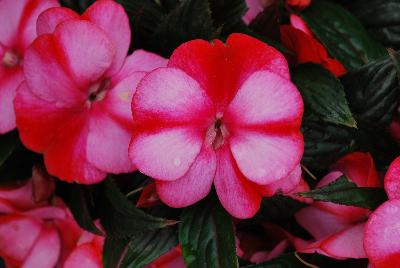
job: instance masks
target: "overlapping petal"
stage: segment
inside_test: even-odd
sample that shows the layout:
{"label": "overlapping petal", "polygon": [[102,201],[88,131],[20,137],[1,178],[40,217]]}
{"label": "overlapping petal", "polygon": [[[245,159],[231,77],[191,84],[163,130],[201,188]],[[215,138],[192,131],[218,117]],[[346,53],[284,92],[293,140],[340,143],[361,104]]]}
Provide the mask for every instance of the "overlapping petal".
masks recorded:
{"label": "overlapping petal", "polygon": [[217,167],[214,182],[215,188],[221,203],[226,210],[233,216],[237,218],[249,218],[255,215],[259,208],[261,201],[261,196],[254,185],[245,178],[235,163],[232,155],[228,148],[224,147],[216,152],[217,154]]}
{"label": "overlapping petal", "polygon": [[170,59],[168,66],[181,69],[198,82],[200,86],[208,95],[215,104],[223,107],[227,106],[234,97],[242,84],[255,72],[261,70],[269,70],[278,74],[285,78],[289,78],[289,73],[286,61],[282,55],[277,50],[254,38],[243,34],[231,34],[225,44],[218,40],[215,40],[211,43],[201,40],[190,41],[183,44],[175,50]]}
{"label": "overlapping petal", "polygon": [[297,166],[301,158],[303,151],[303,142],[301,132],[275,134],[263,133],[259,131],[243,130],[236,130],[230,139],[230,146],[234,157],[239,168],[248,179],[260,185],[265,185],[279,180],[289,175],[292,170]]}
{"label": "overlapping petal", "polygon": [[128,17],[122,6],[111,0],[100,0],[93,4],[83,13],[82,18],[90,21],[103,30],[114,46],[115,48],[115,54],[111,65],[107,72],[108,77],[109,76],[113,75],[119,71],[125,60],[131,40],[131,34]]}
{"label": "overlapping petal", "polygon": [[216,157],[215,153],[211,148],[203,148],[185,175],[177,180],[169,182],[161,181],[156,181],[156,187],[158,195],[163,202],[172,207],[185,207],[193,204],[204,198],[210,192],[216,170]]}

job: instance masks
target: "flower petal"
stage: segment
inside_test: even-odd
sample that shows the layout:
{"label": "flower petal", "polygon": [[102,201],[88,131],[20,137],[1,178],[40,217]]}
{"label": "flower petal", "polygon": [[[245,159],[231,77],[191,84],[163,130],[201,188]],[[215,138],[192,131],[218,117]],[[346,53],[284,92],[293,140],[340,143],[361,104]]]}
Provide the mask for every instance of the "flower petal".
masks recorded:
{"label": "flower petal", "polygon": [[72,19],[80,19],[80,17],[77,13],[72,10],[68,8],[62,7],[54,7],[56,8],[52,8],[48,9],[39,15],[37,22],[36,28],[37,34],[38,36],[44,34],[49,34],[53,33],[57,25],[61,23],[62,22]]}
{"label": "flower petal", "polygon": [[84,184],[92,184],[100,182],[106,177],[106,173],[100,170],[94,166],[88,161],[86,152],[88,131],[87,121],[87,115],[83,113],[72,117],[69,121],[63,122],[63,128],[58,131],[57,135],[52,141],[51,147],[45,152],[44,157],[45,163],[49,173],[60,178],[68,182],[76,182]]}
{"label": "flower petal", "polygon": [[326,240],[321,244],[321,249],[328,253],[330,256],[340,258],[355,258],[353,259],[365,258],[367,257],[363,247],[363,241],[364,229],[365,223],[360,223],[344,230],[338,233]]}
{"label": "flower petal", "polygon": [[1,44],[9,47],[18,48],[21,54],[30,44],[36,36],[36,20],[40,13],[49,8],[59,6],[58,2],[55,0],[21,0],[17,1],[11,0],[2,0],[0,3],[0,18],[2,18],[2,22],[0,25],[0,42]]}
{"label": "flower petal", "polygon": [[18,1],[12,0],[2,0],[0,3],[0,17],[2,18],[2,22],[0,25],[0,44],[8,46],[12,46],[14,41],[17,37],[19,24],[21,18],[25,7],[29,0],[22,0]]}
{"label": "flower petal", "polygon": [[63,126],[63,122],[69,120],[74,113],[73,109],[58,106],[57,103],[45,101],[34,95],[24,82],[17,90],[17,93],[14,102],[16,117],[16,122],[19,132],[20,137],[25,146],[36,152],[43,152],[50,146],[52,141],[56,135],[57,131]]}
{"label": "flower petal", "polygon": [[76,248],[70,255],[64,264],[63,268],[73,268],[77,267],[94,268],[99,268],[103,267],[102,265],[102,261],[101,252],[99,252],[93,244],[89,243],[85,243]]}
{"label": "flower petal", "polygon": [[129,155],[133,163],[142,173],[159,180],[172,181],[181,177],[187,172],[199,153],[203,142],[200,133],[192,128],[188,127],[177,127],[175,128],[161,129],[160,131],[151,133],[138,133],[133,136],[129,150]]}
{"label": "flower petal", "polygon": [[133,116],[139,130],[163,127],[170,125],[178,125],[183,123],[194,125],[201,127],[206,126],[208,120],[212,120],[210,112],[212,107],[209,100],[197,82],[182,71],[178,69],[170,68],[160,68],[148,74],[140,83],[133,98],[132,105],[132,110]]}
{"label": "flower petal", "polygon": [[58,106],[73,106],[77,103],[81,103],[86,100],[86,95],[80,91],[72,78],[68,74],[68,63],[62,52],[60,53],[56,40],[50,35],[42,35],[36,39],[26,52],[24,60],[24,73],[27,86],[32,90],[31,92],[45,101],[58,103]]}
{"label": "flower petal", "polygon": [[115,57],[115,47],[106,34],[92,23],[82,20],[69,20],[58,25],[54,32],[54,37],[64,57],[62,63],[67,65],[76,83],[80,86],[87,86],[102,77],[107,69],[109,69]]}
{"label": "flower petal", "polygon": [[10,261],[14,265],[19,266],[23,260],[27,257],[37,238],[38,238],[41,231],[41,223],[37,220],[21,215],[12,214],[8,215],[0,215],[0,255]]}
{"label": "flower petal", "polygon": [[269,196],[273,196],[277,193],[289,194],[292,190],[296,189],[301,182],[302,176],[301,164],[295,167],[295,168],[288,176],[263,187],[265,191],[263,195]]}
{"label": "flower petal", "polygon": [[18,87],[23,80],[23,74],[21,69],[19,68],[11,70],[6,69],[0,66],[0,116],[1,114],[0,123],[0,134],[3,134],[12,130],[16,127],[15,116],[13,101]]}
{"label": "flower petal", "polygon": [[189,206],[204,198],[210,192],[216,169],[216,156],[214,151],[210,149],[205,149],[204,147],[193,163],[186,174],[182,177],[172,182],[168,182],[156,181],[156,186],[157,192],[161,200],[169,206],[177,208]]}
{"label": "flower petal", "polygon": [[217,152],[217,168],[214,183],[218,197],[223,207],[234,217],[242,219],[253,217],[259,209],[261,201],[261,195],[256,191],[256,187],[243,176],[237,166],[228,147],[222,147]]}
{"label": "flower petal", "polygon": [[314,207],[310,206],[299,210],[295,215],[297,222],[312,235],[317,240],[323,239],[347,228],[351,226],[351,224],[334,214],[329,213]]}
{"label": "flower petal", "polygon": [[37,152],[44,153],[45,163],[50,174],[70,182],[75,181],[88,184],[98,182],[104,178],[106,174],[93,166],[87,161],[86,148],[88,130],[87,125],[87,113],[79,109],[75,109],[60,107],[55,102],[48,102],[36,97],[24,83],[17,89],[17,95],[15,99],[15,106],[18,126],[20,137],[25,146]]}
{"label": "flower petal", "polygon": [[243,34],[231,34],[224,45],[220,40],[215,40],[211,43],[201,40],[194,40],[183,44],[175,50],[170,59],[168,66],[181,69],[198,82],[214,102],[221,105],[228,105],[243,82],[253,73],[260,70],[268,70],[279,74],[288,79],[290,77],[286,60],[277,50],[254,38]]}
{"label": "flower petal", "polygon": [[279,124],[280,131],[286,127],[299,128],[303,112],[303,103],[301,95],[293,83],[279,75],[268,71],[259,71],[252,74],[243,84],[230,104],[227,113],[227,120],[232,121],[236,124],[243,126],[264,125],[268,130],[268,124]]}
{"label": "flower petal", "polygon": [[61,246],[61,242],[57,231],[54,226],[48,225],[44,225],[37,240],[36,241],[34,246],[25,260],[21,268],[37,267],[46,268],[51,268],[55,267],[58,261],[60,254]]}
{"label": "flower petal", "polygon": [[133,53],[127,57],[121,70],[114,76],[119,80],[120,80],[128,76],[133,72],[149,72],[153,70],[158,68],[167,66],[168,60],[156,54],[140,49],[133,51]]}
{"label": "flower petal", "polygon": [[381,185],[380,180],[376,171],[374,163],[372,156],[369,153],[355,152],[346,155],[337,161],[331,168],[331,170],[337,170],[341,172],[360,187],[380,187]]}
{"label": "flower petal", "polygon": [[260,13],[264,10],[264,8],[262,4],[262,1],[258,0],[247,0],[245,1],[248,8],[247,12],[245,14],[243,17],[243,19],[246,24],[248,24]]}
{"label": "flower petal", "polygon": [[110,68],[107,72],[107,75],[110,76],[118,72],[123,64],[127,54],[131,39],[131,34],[128,16],[127,15],[123,7],[119,4],[113,1],[107,0],[100,0],[102,1],[97,1],[86,10],[82,16],[83,19],[86,19],[92,22],[104,31],[115,47],[116,53]]}
{"label": "flower petal", "polygon": [[230,148],[239,168],[248,179],[260,185],[266,185],[279,180],[289,175],[292,170],[299,164],[303,151],[303,139],[300,131],[287,134],[267,134],[257,131],[237,130],[232,136],[230,140]]}
{"label": "flower petal", "polygon": [[385,176],[384,183],[384,187],[389,199],[400,199],[400,157],[397,157],[391,164]]}
{"label": "flower petal", "polygon": [[106,110],[108,114],[126,128],[128,129],[132,129],[134,124],[133,119],[131,105],[132,100],[133,96],[136,91],[136,88],[141,79],[145,76],[146,72],[133,72],[125,77],[119,76],[120,80],[113,78],[111,82],[111,88],[100,105],[105,112]]}
{"label": "flower petal", "polygon": [[[106,114],[106,111],[102,110],[105,106],[100,106],[97,110],[91,112],[90,119],[89,131],[87,139],[86,149],[88,161],[95,166],[103,171],[116,174],[130,172],[134,170],[134,168],[128,156],[128,150],[131,137],[131,133],[130,129],[123,126],[118,121]],[[128,111],[130,105],[126,104]]]}
{"label": "flower petal", "polygon": [[[54,7],[58,7],[59,5],[58,1],[54,0],[32,0],[28,1],[24,9],[19,25],[18,29],[19,41],[20,50],[26,49],[32,42],[37,36],[36,27],[37,20],[40,14],[44,11],[50,8]],[[15,0],[14,3],[15,5]]]}
{"label": "flower petal", "polygon": [[376,268],[399,267],[400,261],[400,236],[399,232],[400,204],[400,200],[390,200],[386,202],[373,212],[368,221],[365,228],[364,247],[370,261],[374,266]]}

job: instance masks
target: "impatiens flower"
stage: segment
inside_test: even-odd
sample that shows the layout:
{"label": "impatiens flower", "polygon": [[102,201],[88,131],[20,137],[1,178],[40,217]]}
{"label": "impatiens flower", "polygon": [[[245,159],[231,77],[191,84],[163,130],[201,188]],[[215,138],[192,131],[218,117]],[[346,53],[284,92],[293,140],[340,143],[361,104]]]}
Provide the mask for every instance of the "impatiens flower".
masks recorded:
{"label": "impatiens flower", "polygon": [[323,66],[337,76],[340,76],[346,73],[346,69],[344,67],[339,61],[329,56],[326,49],[313,35],[303,20],[298,16],[292,14],[290,18],[291,20],[291,25],[281,25],[281,43],[295,54],[288,54],[288,58],[295,64],[310,63],[308,62],[319,64]]}
{"label": "impatiens flower", "polygon": [[26,146],[36,152],[43,153],[46,166],[49,173],[65,181],[89,184],[96,183],[104,179],[107,173],[118,173],[134,171],[134,167],[128,158],[127,152],[133,125],[130,104],[137,82],[144,76],[145,72],[166,64],[166,59],[144,51],[136,51],[130,56],[126,58],[130,40],[130,31],[128,17],[120,5],[108,0],[96,1],[81,17],[67,8],[53,8],[43,13],[38,20],[38,37],[26,52],[24,63],[25,82],[19,87],[15,100],[17,123],[21,139]]}
{"label": "impatiens flower", "polygon": [[29,46],[36,36],[36,22],[39,14],[49,8],[59,6],[57,0],[0,0],[0,16],[1,20],[0,27],[0,134],[5,133],[15,128],[15,116],[13,102],[16,90],[23,80],[22,63],[26,48]]}
{"label": "impatiens flower", "polygon": [[[293,238],[293,243],[297,251],[301,252],[310,253],[316,252],[330,257],[339,259],[352,258],[365,258],[366,256],[363,246],[363,235],[365,222],[370,214],[369,210],[351,206],[340,205],[327,202],[314,202],[311,206],[303,209],[296,213],[295,217],[299,224],[305,229],[314,237],[314,241],[305,241],[298,238]],[[374,164],[372,157],[367,153],[356,152],[347,155],[336,162],[331,168],[331,172],[322,179],[317,186],[318,189],[334,181],[344,174],[345,176],[360,187],[380,187],[380,182]]]}
{"label": "impatiens flower", "polygon": [[373,212],[368,221],[365,228],[364,247],[371,264],[375,268],[400,268],[400,228],[399,224],[400,214],[400,157],[397,157],[391,164],[385,176],[385,180],[384,184],[386,192],[390,200],[384,203]]}
{"label": "impatiens flower", "polygon": [[273,48],[258,40],[243,34],[232,34],[227,40],[225,44],[217,39],[210,43],[203,40],[196,40],[185,43],[176,49],[171,57],[167,68],[159,68],[147,74],[139,84],[132,102],[132,110],[135,126],[129,151],[132,162],[141,172],[155,179],[157,191],[162,201],[172,207],[185,207],[197,202],[209,193],[213,184],[221,203],[236,218],[247,218],[253,216],[258,210],[263,193],[269,185],[287,177],[298,167],[303,151],[303,139],[299,128],[301,123],[303,108],[302,98],[295,86],[291,83],[287,63],[282,55]]}
{"label": "impatiens flower", "polygon": [[238,256],[242,259],[249,261],[253,263],[261,263],[272,259],[278,257],[282,254],[288,249],[290,245],[290,241],[285,230],[278,226],[271,223],[267,222],[262,224],[262,230],[254,229],[252,228],[247,230],[245,228],[237,231],[237,246]]}
{"label": "impatiens flower", "polygon": [[43,178],[38,178],[38,174],[34,174],[32,180],[29,180],[26,184],[19,188],[0,189],[0,255],[9,267],[30,267],[53,268],[63,263],[74,247],[82,231],[75,222],[71,214],[59,198],[55,197],[51,201],[45,200],[35,201],[35,197],[34,193],[44,193],[51,189],[52,185],[46,186],[43,182]]}
{"label": "impatiens flower", "polygon": [[183,256],[182,255],[182,251],[180,246],[177,246],[166,253],[145,267],[146,268],[185,268],[187,267],[184,262]]}

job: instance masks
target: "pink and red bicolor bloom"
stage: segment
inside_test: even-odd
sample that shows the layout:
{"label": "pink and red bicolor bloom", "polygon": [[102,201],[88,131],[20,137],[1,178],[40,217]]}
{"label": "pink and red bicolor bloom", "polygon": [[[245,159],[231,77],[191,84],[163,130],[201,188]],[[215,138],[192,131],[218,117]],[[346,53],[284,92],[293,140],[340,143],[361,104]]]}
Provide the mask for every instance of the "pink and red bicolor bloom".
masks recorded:
{"label": "pink and red bicolor bloom", "polygon": [[130,105],[131,99],[137,84],[147,71],[166,65],[166,60],[154,54],[139,50],[127,57],[131,34],[128,18],[122,6],[110,0],[99,0],[91,6],[80,16],[71,10],[64,8],[52,8],[41,14],[37,23],[38,37],[25,53],[24,66],[25,82],[18,88],[14,103],[17,124],[22,142],[31,150],[44,154],[45,163],[49,173],[65,181],[89,184],[96,183],[104,179],[107,173],[120,173],[133,171],[134,167],[128,158],[128,147],[133,126]]}
{"label": "pink and red bicolor bloom", "polygon": [[291,82],[287,63],[283,56],[273,48],[258,40],[243,34],[232,34],[227,40],[225,44],[217,39],[210,43],[203,40],[194,40],[183,44],[175,50],[168,63],[168,67],[156,69],[145,76],[139,84],[132,101],[132,110],[135,126],[129,151],[132,162],[141,172],[155,179],[157,191],[162,201],[171,207],[186,207],[207,196],[214,184],[219,199],[228,212],[238,218],[247,218],[252,216],[258,211],[262,196],[271,184],[284,180],[293,172],[301,176],[299,165],[303,150],[303,139],[300,128],[303,111],[303,103],[300,93]]}
{"label": "pink and red bicolor bloom", "polygon": [[[83,250],[81,245],[89,243],[92,245],[94,243],[101,245],[103,237],[90,235],[90,239],[85,239],[85,242],[81,237],[86,233],[80,229],[67,208],[59,198],[53,196],[54,182],[47,174],[35,168],[33,174],[32,178],[19,188],[4,188],[0,189],[0,255],[5,261],[8,267],[36,267],[47,268],[60,267],[70,268],[78,266],[71,265],[74,260],[80,263],[90,263],[99,260],[92,255],[79,253]],[[94,246],[97,253],[99,247]],[[101,266],[89,266],[101,268]],[[101,260],[101,251],[100,252],[100,262]]]}
{"label": "pink and red bicolor bloom", "polygon": [[294,64],[312,63],[319,64],[323,66],[336,76],[341,76],[347,72],[344,66],[336,59],[330,57],[326,49],[314,36],[306,24],[299,16],[292,14],[290,17],[291,25],[282,25],[280,29],[281,33],[281,41],[284,46],[295,54],[287,54],[287,59]]}
{"label": "pink and red bicolor bloom", "polygon": [[23,80],[22,64],[25,51],[36,36],[36,22],[39,14],[49,8],[60,6],[56,0],[2,0],[0,3],[0,17],[2,21],[0,25],[0,116],[0,135],[12,130],[16,127],[13,101],[16,90]]}
{"label": "pink and red bicolor bloom", "polygon": [[[295,217],[299,224],[309,232],[315,239],[311,241],[307,241],[297,238],[292,238],[292,242],[298,252],[311,253],[316,252],[336,259],[357,258],[366,258],[366,254],[363,246],[364,230],[366,221],[371,213],[369,210],[351,206],[340,205],[327,202],[314,202],[311,206],[304,208],[296,213]],[[336,162],[331,168],[330,173],[323,178],[316,187],[319,188],[324,186],[344,175],[349,179],[360,187],[380,187],[380,181],[376,172],[372,157],[366,153],[355,152],[347,155]]]}
{"label": "pink and red bicolor bloom", "polygon": [[400,268],[400,227],[399,223],[400,215],[400,157],[397,157],[391,164],[385,176],[384,186],[389,199],[374,211],[371,215],[365,227],[364,246],[366,253],[370,261],[371,267],[378,268]]}

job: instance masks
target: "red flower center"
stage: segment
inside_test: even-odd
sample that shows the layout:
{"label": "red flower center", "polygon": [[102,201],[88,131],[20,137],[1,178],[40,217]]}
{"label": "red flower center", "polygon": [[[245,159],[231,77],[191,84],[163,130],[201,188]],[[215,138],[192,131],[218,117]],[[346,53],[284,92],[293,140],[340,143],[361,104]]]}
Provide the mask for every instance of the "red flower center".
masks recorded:
{"label": "red flower center", "polygon": [[15,52],[11,50],[7,50],[4,54],[2,60],[2,64],[6,67],[12,68],[13,67],[17,66],[20,62],[20,57]]}
{"label": "red flower center", "polygon": [[110,87],[110,80],[108,79],[103,79],[91,85],[89,89],[88,98],[87,100],[89,104],[103,100],[106,95],[107,92]]}

